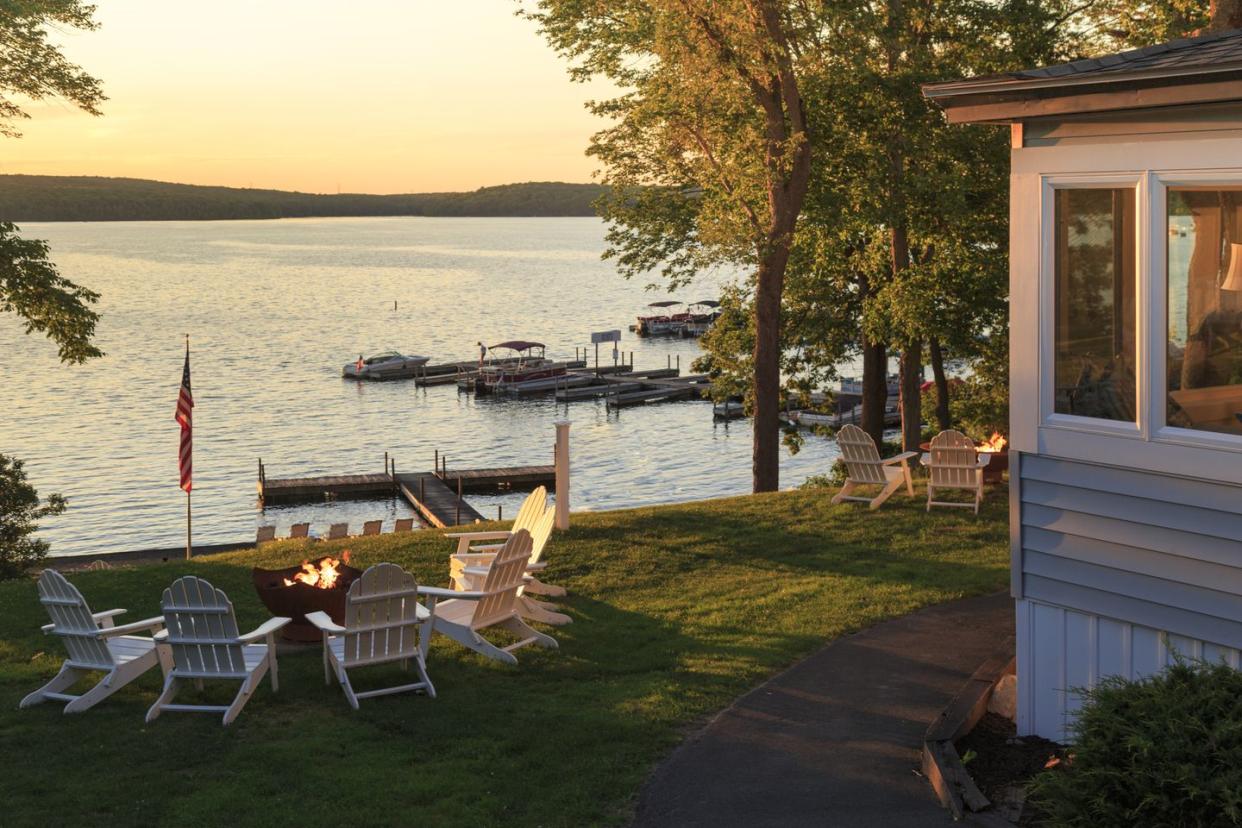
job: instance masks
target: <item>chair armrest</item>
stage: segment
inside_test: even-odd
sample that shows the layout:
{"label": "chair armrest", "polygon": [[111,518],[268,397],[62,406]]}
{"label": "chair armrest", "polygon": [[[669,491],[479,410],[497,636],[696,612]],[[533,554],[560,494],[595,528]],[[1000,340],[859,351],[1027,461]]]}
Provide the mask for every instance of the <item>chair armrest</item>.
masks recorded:
{"label": "chair armrest", "polygon": [[158,631],[153,635],[153,639],[158,643],[162,643],[168,638],[169,634],[166,628]]}
{"label": "chair armrest", "polygon": [[128,610],[119,608],[98,612],[92,614],[92,618],[104,628],[109,628],[115,623],[111,620],[116,616],[123,614]]}
{"label": "chair armrest", "polygon": [[543,571],[547,566],[547,562],[539,561],[540,562],[530,563],[526,568],[526,572],[536,572]]}
{"label": "chair armrest", "polygon": [[436,598],[451,599],[480,600],[491,593],[472,591],[456,591],[451,589],[423,586],[419,586],[417,590],[419,594]]}
{"label": "chair armrest", "polygon": [[504,544],[484,544],[486,545],[472,546],[470,548],[470,553],[489,553],[494,554],[502,549],[503,549]]}
{"label": "chair armrest", "polygon": [[503,540],[508,538],[512,533],[507,530],[497,530],[495,531],[487,531],[456,533],[446,533],[443,537],[456,539],[483,540]]}
{"label": "chair armrest", "polygon": [[474,576],[486,576],[490,570],[490,566],[479,566],[467,566],[462,570],[463,574]]}
{"label": "chair armrest", "polygon": [[496,553],[487,552],[485,553],[456,553],[451,556],[452,560],[467,566],[484,566],[489,565],[496,559]]}
{"label": "chair armrest", "polygon": [[273,634],[287,624],[291,622],[292,619],[288,617],[272,617],[258,628],[246,634],[239,636],[240,643],[249,643]]}
{"label": "chair armrest", "polygon": [[910,459],[919,456],[919,453],[914,451],[907,451],[888,458],[884,458],[881,462],[882,465],[888,465],[899,462],[905,463]]}
{"label": "chair armrest", "polygon": [[346,631],[344,627],[335,623],[324,611],[317,611],[305,615],[306,620],[323,632],[334,634],[344,633]]}
{"label": "chair armrest", "polygon": [[165,623],[163,616],[157,616],[120,626],[107,627],[99,632],[103,638],[150,630],[154,633],[163,629]]}

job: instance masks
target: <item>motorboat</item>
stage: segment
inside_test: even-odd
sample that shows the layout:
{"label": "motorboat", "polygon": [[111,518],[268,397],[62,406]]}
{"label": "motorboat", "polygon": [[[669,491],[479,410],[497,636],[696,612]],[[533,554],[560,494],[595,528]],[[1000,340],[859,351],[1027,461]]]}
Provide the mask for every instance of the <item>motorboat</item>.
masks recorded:
{"label": "motorboat", "polygon": [[745,416],[745,408],[743,400],[737,397],[731,397],[723,401],[713,404],[713,414],[714,418],[727,420],[740,418]]}
{"label": "motorboat", "polygon": [[[840,395],[861,397],[863,390],[863,382],[862,378],[847,377],[841,379],[838,392]],[[889,374],[886,380],[886,391],[888,397],[897,397],[900,393],[900,377],[896,374]]]}
{"label": "motorboat", "polygon": [[349,379],[372,380],[384,380],[408,378],[416,376],[418,369],[427,364],[431,358],[427,356],[407,356],[394,351],[386,351],[367,357],[360,357],[357,361],[343,365],[342,376]]}
{"label": "motorboat", "polygon": [[563,376],[567,373],[568,365],[563,362],[555,362],[546,358],[544,344],[532,341],[514,340],[488,346],[488,353],[502,352],[500,357],[493,357],[479,369],[473,383],[473,390],[478,394],[499,393],[517,389],[523,383]]}
{"label": "motorboat", "polygon": [[683,302],[676,300],[664,300],[651,303],[647,307],[654,312],[637,318],[635,332],[640,336],[669,335],[677,334],[689,315],[686,311],[674,313],[672,309],[684,306]]}
{"label": "motorboat", "polygon": [[715,300],[702,300],[690,304],[685,319],[679,327],[678,332],[683,338],[698,337],[706,333],[720,315],[719,307],[720,303]]}

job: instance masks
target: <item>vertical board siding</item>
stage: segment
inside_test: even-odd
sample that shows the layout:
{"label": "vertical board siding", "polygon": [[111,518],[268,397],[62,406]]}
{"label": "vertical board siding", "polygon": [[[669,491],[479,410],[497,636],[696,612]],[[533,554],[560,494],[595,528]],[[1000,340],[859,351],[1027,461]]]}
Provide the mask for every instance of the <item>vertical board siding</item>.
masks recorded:
{"label": "vertical board siding", "polygon": [[1101,679],[1113,675],[1135,680],[1155,674],[1181,657],[1224,662],[1234,667],[1239,667],[1240,650],[1118,620],[1028,600],[1017,601],[1018,727],[1020,735],[1035,734],[1059,741],[1069,740],[1073,716],[1082,703],[1078,689],[1094,687]]}

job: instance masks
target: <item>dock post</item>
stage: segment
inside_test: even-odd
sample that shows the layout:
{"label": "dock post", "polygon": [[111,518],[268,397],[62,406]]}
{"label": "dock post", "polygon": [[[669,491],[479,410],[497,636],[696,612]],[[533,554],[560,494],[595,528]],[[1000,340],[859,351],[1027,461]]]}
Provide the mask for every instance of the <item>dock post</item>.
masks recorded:
{"label": "dock post", "polygon": [[460,520],[462,497],[462,478],[459,477],[458,482],[456,509],[455,525],[462,525]]}
{"label": "dock post", "polygon": [[680,374],[680,354],[676,354],[676,366],[678,373],[679,376]]}
{"label": "dock post", "polygon": [[435,451],[435,456],[433,466],[433,473],[437,472],[439,468],[439,452],[437,448]]}
{"label": "dock post", "polygon": [[425,495],[425,477],[420,476],[419,481],[419,498],[420,504],[425,504],[426,500]]}
{"label": "dock post", "polygon": [[503,521],[503,504],[498,504],[497,509],[498,509],[497,516],[497,521]]}
{"label": "dock post", "polygon": [[389,455],[387,451],[385,451],[384,456],[385,473],[389,473]]}
{"label": "dock post", "polygon": [[672,365],[672,358],[671,353],[670,355],[666,355],[667,359],[667,366],[670,370],[671,369]]}
{"label": "dock post", "polygon": [[555,488],[555,527],[564,531],[569,528],[570,492],[569,429],[572,423],[567,420],[556,421],[556,440],[554,450]]}

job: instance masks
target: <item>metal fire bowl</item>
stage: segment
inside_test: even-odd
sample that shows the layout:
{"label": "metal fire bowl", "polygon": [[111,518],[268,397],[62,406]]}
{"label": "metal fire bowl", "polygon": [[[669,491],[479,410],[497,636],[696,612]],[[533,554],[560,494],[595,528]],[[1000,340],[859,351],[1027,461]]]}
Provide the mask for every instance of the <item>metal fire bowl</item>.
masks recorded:
{"label": "metal fire bowl", "polygon": [[[285,640],[305,643],[322,641],[322,633],[305,619],[306,614],[321,611],[325,612],[338,624],[343,624],[348,590],[353,581],[361,576],[362,571],[342,563],[338,566],[339,576],[334,588],[324,589],[299,583],[289,586],[284,585],[283,581],[301,571],[301,565],[275,570],[254,567],[252,574],[257,596],[274,616],[290,617],[292,621],[282,629],[281,634]],[[318,565],[330,555],[313,562]]]}

